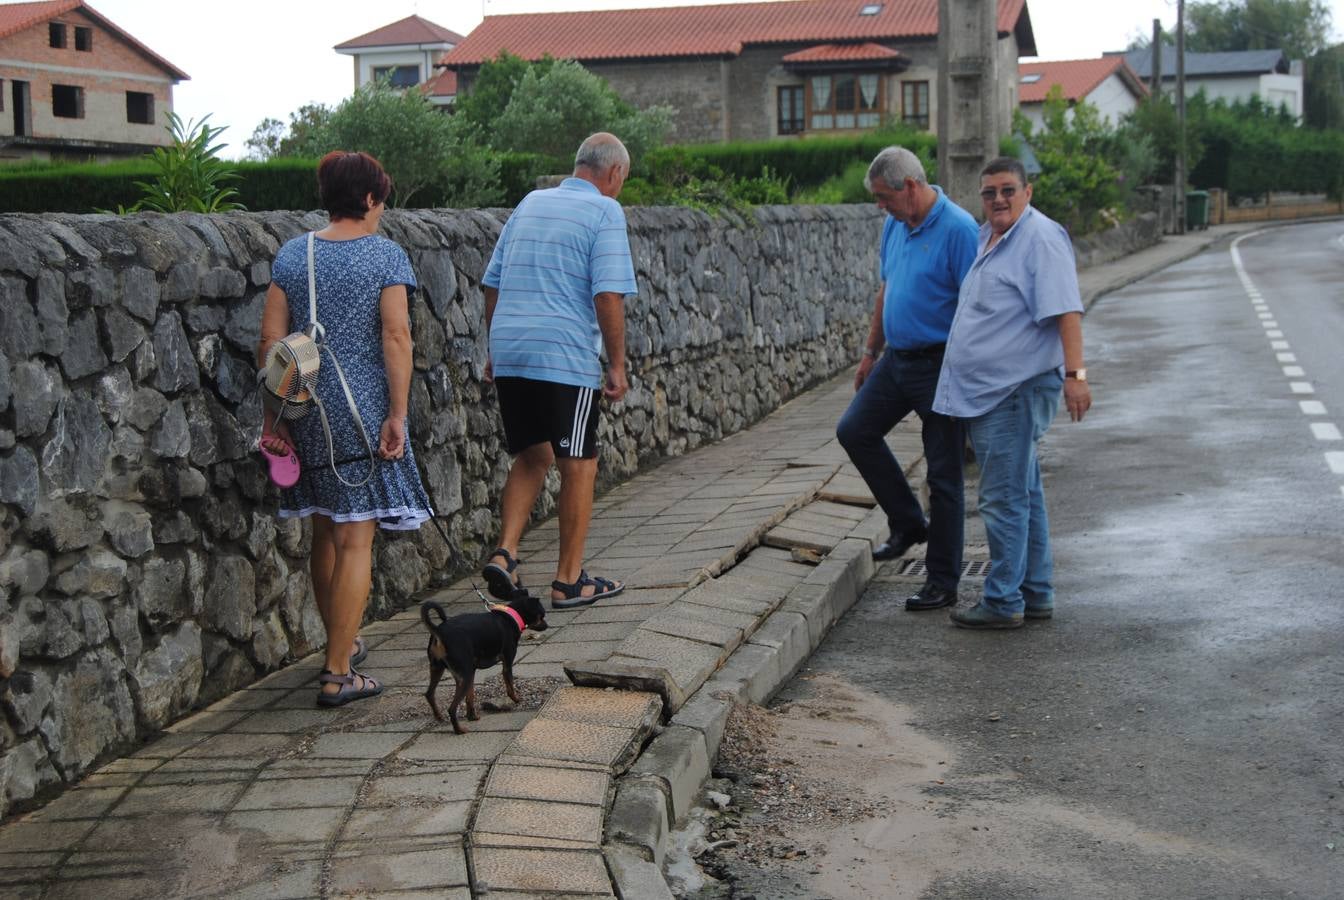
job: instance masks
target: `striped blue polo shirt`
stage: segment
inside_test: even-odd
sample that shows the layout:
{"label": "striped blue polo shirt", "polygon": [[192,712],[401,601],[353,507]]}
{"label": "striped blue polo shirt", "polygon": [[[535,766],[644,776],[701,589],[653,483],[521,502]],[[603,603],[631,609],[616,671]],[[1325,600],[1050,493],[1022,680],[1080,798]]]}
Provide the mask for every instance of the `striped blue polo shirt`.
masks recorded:
{"label": "striped blue polo shirt", "polygon": [[504,227],[481,282],[500,292],[490,327],[490,351],[495,374],[600,389],[602,385],[602,339],[596,316],[594,296],[606,292],[629,295],[637,292],[623,209],[616,200],[603,196],[592,183],[572,176],[554,188],[532,192],[520,203]]}

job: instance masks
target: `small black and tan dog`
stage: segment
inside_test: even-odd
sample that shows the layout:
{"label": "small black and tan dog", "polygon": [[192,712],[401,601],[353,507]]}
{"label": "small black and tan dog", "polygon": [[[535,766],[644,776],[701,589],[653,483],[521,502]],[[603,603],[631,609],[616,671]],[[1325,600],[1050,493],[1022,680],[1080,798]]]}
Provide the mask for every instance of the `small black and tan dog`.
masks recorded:
{"label": "small black and tan dog", "polygon": [[[512,667],[522,633],[527,627],[537,631],[546,631],[545,610],[539,599],[521,591],[508,605],[491,605],[487,612],[461,614],[448,618],[443,608],[433,601],[425,601],[421,606],[422,620],[430,633],[427,652],[431,669],[430,681],[425,696],[437,720],[444,720],[435,697],[437,686],[445,670],[451,670],[456,686],[449,708],[449,715],[454,731],[459,734],[465,733],[458,720],[458,706],[465,698],[468,721],[478,720],[474,689],[475,672],[502,662],[502,680],[509,699],[515,704],[519,702],[512,678]],[[431,612],[437,613],[437,624],[431,620]]]}

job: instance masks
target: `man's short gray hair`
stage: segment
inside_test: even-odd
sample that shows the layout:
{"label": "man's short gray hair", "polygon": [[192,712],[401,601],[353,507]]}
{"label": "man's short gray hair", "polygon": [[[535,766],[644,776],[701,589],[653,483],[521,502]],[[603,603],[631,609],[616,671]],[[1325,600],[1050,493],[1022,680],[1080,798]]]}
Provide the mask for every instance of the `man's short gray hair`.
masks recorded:
{"label": "man's short gray hair", "polygon": [[629,153],[621,141],[610,133],[601,132],[589,136],[581,145],[575,157],[575,169],[582,168],[588,169],[597,175],[602,175],[615,165],[620,165],[628,171],[630,162]]}
{"label": "man's short gray hair", "polygon": [[865,188],[871,192],[873,188],[873,180],[879,179],[890,188],[901,189],[906,178],[911,178],[918,184],[927,184],[927,177],[922,163],[917,155],[905,148],[897,146],[890,146],[879,152],[870,165],[864,181]]}

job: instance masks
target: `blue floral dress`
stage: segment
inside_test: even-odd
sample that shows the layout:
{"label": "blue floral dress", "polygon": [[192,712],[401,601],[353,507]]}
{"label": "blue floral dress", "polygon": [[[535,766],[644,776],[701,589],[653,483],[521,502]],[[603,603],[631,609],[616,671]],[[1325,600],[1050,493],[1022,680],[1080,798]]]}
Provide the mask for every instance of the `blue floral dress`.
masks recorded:
{"label": "blue floral dress", "polygon": [[[301,463],[302,477],[293,488],[282,492],[280,517],[320,514],[340,523],[376,519],[382,529],[414,530],[433,515],[429,500],[418,474],[408,429],[404,458],[384,461],[377,454],[380,430],[389,410],[387,375],[383,360],[380,297],[383,288],[402,283],[412,295],[418,285],[406,253],[395,243],[376,234],[352,240],[334,241],[315,238],[315,261],[318,319],[325,331],[325,339],[344,372],[375,457],[373,476],[361,487],[351,488],[334,476],[321,418],[316,410],[289,425]],[[343,479],[352,483],[362,482],[369,469],[368,454],[328,353],[322,352],[317,391],[330,423],[335,461]],[[283,244],[272,266],[272,280],[286,295],[292,331],[304,329],[309,322],[306,234]]]}

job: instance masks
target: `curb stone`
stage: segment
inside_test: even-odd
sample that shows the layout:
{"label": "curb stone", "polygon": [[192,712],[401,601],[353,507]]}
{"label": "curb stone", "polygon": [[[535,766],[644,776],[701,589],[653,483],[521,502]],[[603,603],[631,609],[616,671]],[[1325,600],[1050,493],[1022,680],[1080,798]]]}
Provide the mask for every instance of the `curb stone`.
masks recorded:
{"label": "curb stone", "polygon": [[729,713],[735,701],[763,703],[792,677],[838,619],[857,601],[874,574],[870,519],[861,524],[831,552],[783,602],[672,717],[672,724],[651,742],[627,774],[619,780],[616,800],[608,817],[606,854],[614,888],[620,898],[671,898],[661,867],[669,829],[690,811],[716,760]]}

